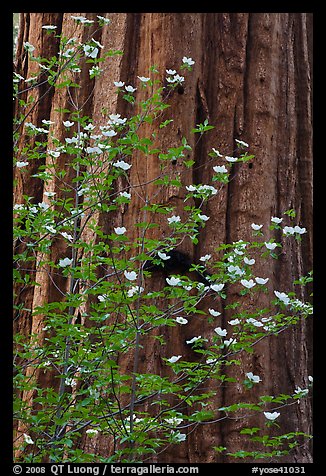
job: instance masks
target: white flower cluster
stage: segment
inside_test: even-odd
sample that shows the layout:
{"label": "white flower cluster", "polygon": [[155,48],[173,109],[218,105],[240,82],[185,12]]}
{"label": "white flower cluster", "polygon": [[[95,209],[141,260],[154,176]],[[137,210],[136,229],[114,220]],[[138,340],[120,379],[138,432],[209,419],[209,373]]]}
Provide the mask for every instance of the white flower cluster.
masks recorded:
{"label": "white flower cluster", "polygon": [[191,185],[186,186],[186,189],[191,192],[195,192],[195,193],[209,196],[218,194],[217,193],[217,189],[214,187],[210,185],[204,184],[195,185],[191,184]]}

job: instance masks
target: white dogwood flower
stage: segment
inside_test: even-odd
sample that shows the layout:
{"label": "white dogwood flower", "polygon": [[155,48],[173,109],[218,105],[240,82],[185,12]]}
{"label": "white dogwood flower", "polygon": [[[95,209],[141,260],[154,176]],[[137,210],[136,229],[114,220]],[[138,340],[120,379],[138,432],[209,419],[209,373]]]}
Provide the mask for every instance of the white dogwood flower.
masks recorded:
{"label": "white dogwood flower", "polygon": [[265,278],[255,277],[255,282],[256,280],[257,284],[263,285],[267,283],[269,280],[269,278]]}
{"label": "white dogwood flower", "polygon": [[223,165],[221,166],[214,166],[213,168],[214,172],[219,173],[226,173],[228,172],[227,168]]}
{"label": "white dogwood flower", "polygon": [[241,140],[235,139],[235,140],[239,146],[245,147],[249,147],[249,144]]}
{"label": "white dogwood flower", "polygon": [[288,305],[290,303],[290,299],[286,293],[277,291],[274,291],[275,296],[286,305]]}
{"label": "white dogwood flower", "polygon": [[280,413],[279,412],[275,412],[271,413],[272,412],[264,412],[264,414],[266,418],[267,419],[271,421],[273,421],[279,417],[280,415]]}
{"label": "white dogwood flower", "polygon": [[195,64],[195,62],[190,56],[189,58],[184,56],[182,59],[182,61],[183,63],[188,65],[189,66],[193,66],[191,65]]}
{"label": "white dogwood flower", "polygon": [[25,443],[30,444],[34,444],[34,442],[30,436],[29,435],[24,433],[23,436]]}
{"label": "white dogwood flower", "polygon": [[201,336],[198,336],[196,337],[191,338],[193,339],[187,340],[186,341],[187,344],[191,344],[195,342],[200,339],[201,339]]}
{"label": "white dogwood flower", "polygon": [[131,93],[136,91],[137,88],[132,87],[131,85],[127,85],[126,87],[125,85],[125,89],[127,92],[131,92]]}
{"label": "white dogwood flower", "polygon": [[277,247],[277,243],[273,242],[264,242],[264,244],[268,250],[273,250]]}
{"label": "white dogwood flower", "polygon": [[180,216],[176,216],[174,215],[168,218],[167,219],[167,220],[169,224],[180,222],[181,220]]}
{"label": "white dogwood flower", "polygon": [[166,254],[167,253],[161,252],[159,250],[158,255],[161,259],[165,261],[166,260],[170,259],[171,257]]}
{"label": "white dogwood flower", "polygon": [[240,281],[242,285],[248,289],[250,289],[256,285],[256,283],[251,279],[249,280],[243,279]]}
{"label": "white dogwood flower", "polygon": [[260,225],[253,223],[252,222],[251,227],[252,229],[256,231],[260,230],[263,226],[262,224]]}
{"label": "white dogwood flower", "polygon": [[126,171],[126,170],[130,169],[132,165],[125,162],[126,161],[121,160],[119,161],[118,161],[114,163],[113,164],[114,167],[119,168],[120,168]]}
{"label": "white dogwood flower", "polygon": [[184,325],[188,323],[188,320],[180,316],[176,317],[175,321],[180,324]]}
{"label": "white dogwood flower", "polygon": [[60,259],[59,262],[59,266],[62,267],[66,267],[71,265],[73,261],[73,259],[69,259],[67,256],[66,258]]}
{"label": "white dogwood flower", "polygon": [[222,327],[218,327],[214,329],[214,330],[219,336],[224,337],[227,335],[227,330],[225,329],[220,328]]}
{"label": "white dogwood flower", "polygon": [[271,222],[278,224],[282,222],[283,218],[275,217],[271,217]]}
{"label": "white dogwood flower", "polygon": [[212,284],[214,285],[210,285],[210,287],[213,291],[218,292],[222,290],[224,286],[224,284]]}
{"label": "white dogwood flower", "polygon": [[255,375],[251,372],[247,372],[249,373],[246,373],[247,378],[252,382],[255,383],[259,383],[261,380],[259,376]]}
{"label": "white dogwood flower", "polygon": [[168,359],[167,359],[170,363],[174,363],[178,361],[182,356],[183,355],[179,355],[177,356],[173,356]]}
{"label": "white dogwood flower", "polygon": [[114,230],[117,235],[121,235],[125,233],[127,231],[125,227],[115,227]]}
{"label": "white dogwood flower", "polygon": [[170,278],[166,278],[166,282],[170,285],[173,286],[177,286],[181,283],[181,279],[176,277],[172,277]]}
{"label": "white dogwood flower", "polygon": [[212,316],[216,317],[222,314],[220,312],[215,310],[211,308],[209,308],[208,312],[209,310],[209,312]]}
{"label": "white dogwood flower", "polygon": [[125,270],[124,273],[124,275],[128,280],[133,281],[137,279],[137,273],[135,271],[131,271],[129,272]]}
{"label": "white dogwood flower", "polygon": [[204,262],[208,261],[211,257],[211,255],[209,254],[207,254],[199,258],[199,260]]}

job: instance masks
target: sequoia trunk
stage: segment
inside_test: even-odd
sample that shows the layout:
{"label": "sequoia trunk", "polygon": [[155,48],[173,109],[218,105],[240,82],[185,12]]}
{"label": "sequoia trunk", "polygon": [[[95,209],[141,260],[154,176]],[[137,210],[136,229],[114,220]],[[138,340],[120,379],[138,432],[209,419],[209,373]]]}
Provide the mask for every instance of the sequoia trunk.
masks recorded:
{"label": "sequoia trunk", "polygon": [[[207,183],[212,169],[206,163],[207,155],[213,147],[230,156],[236,147],[235,139],[241,139],[249,143],[255,158],[252,163],[234,167],[232,179],[202,210],[211,218],[201,232],[197,247],[186,241],[181,247],[196,260],[208,252],[216,259],[215,249],[219,244],[251,239],[251,223],[270,223],[270,218],[292,208],[297,211],[297,221],[310,231],[302,241],[293,245],[284,243],[282,256],[272,266],[261,263],[256,275],[269,278],[269,289],[284,291],[295,276],[307,274],[312,268],[312,176],[311,50],[312,22],[310,14],[302,13],[110,13],[111,24],[104,27],[96,39],[106,46],[125,51],[123,57],[113,57],[101,76],[95,80],[87,80],[89,73],[80,72],[82,85],[78,98],[79,104],[85,103],[82,113],[91,116],[96,124],[104,124],[103,107],[112,113],[128,114],[130,106],[116,98],[113,81],[121,80],[135,85],[137,76],[145,76],[153,64],[162,73],[180,63],[183,56],[191,56],[196,62],[185,86],[175,90],[171,98],[169,114],[175,121],[159,141],[162,148],[177,146],[184,135],[193,149],[188,157],[195,163],[182,178],[185,184]],[[227,370],[228,375],[241,379],[240,373],[250,369],[261,377],[260,394],[291,393],[296,386],[307,388],[307,376],[312,373],[311,350],[311,324],[308,320],[286,331],[283,335],[263,341],[255,347],[255,353],[245,357],[239,372]],[[212,448],[216,446],[225,446],[235,452],[243,447],[236,420],[226,420],[219,423],[199,426],[182,445],[173,446],[158,456],[153,456],[151,461],[177,463],[222,462],[227,463],[233,460],[218,455]],[[41,57],[55,55],[59,45],[40,33],[42,24],[54,24],[68,36],[83,35],[67,13],[24,13],[18,42],[17,71],[26,78],[33,72],[33,65],[23,53],[23,40],[36,46]],[[67,98],[59,91],[50,90],[46,95],[40,87],[35,94],[35,107],[28,120],[41,127],[43,118],[54,121],[53,129],[59,138],[64,136],[56,110],[66,105]],[[43,274],[36,277],[41,287],[18,289],[18,303],[24,301],[31,310],[42,303],[61,299],[50,275]],[[189,355],[190,351],[184,341],[195,335],[206,335],[203,323],[198,320],[186,326],[168,329],[167,355]],[[312,418],[309,398],[282,415],[282,425],[285,431],[303,431],[310,434]],[[148,183],[146,193],[151,197],[151,180],[158,175],[159,165],[153,155],[150,162],[134,156],[130,177],[131,184]],[[114,221],[108,224],[100,212],[98,218],[105,230],[122,225],[131,230],[134,223],[144,221],[136,195],[129,205],[122,206]],[[36,201],[46,201],[42,187],[32,176],[39,164],[35,161],[35,167],[28,175],[17,172],[16,202],[20,204],[23,194],[34,196]],[[42,340],[42,316],[31,317],[31,311],[20,311],[14,323],[20,333],[39,332]],[[148,372],[160,372],[160,346],[156,344],[143,350],[139,366]],[[216,397],[215,408],[246,399],[244,388],[224,385]],[[91,440],[85,436],[81,443],[84,450],[110,456],[110,442],[99,436]],[[216,127],[197,144],[188,131],[207,118]],[[184,197],[178,188],[170,187],[167,193],[162,193],[155,201],[164,204],[182,205]],[[311,448],[307,445],[293,451],[283,462],[312,462]],[[63,245],[59,242],[52,248],[52,259],[60,255]],[[228,328],[230,313],[224,310],[220,326]],[[177,161],[170,166],[170,175],[178,177],[180,167]],[[86,226],[84,235],[91,242],[97,239]],[[38,378],[44,380],[44,385],[57,385],[42,373]],[[168,233],[164,214],[159,234]],[[253,296],[248,303],[248,309],[258,305]],[[229,293],[227,305],[237,298]],[[125,362],[126,369],[130,369],[133,362]],[[95,14],[84,14],[89,18],[95,18]],[[60,287],[69,286],[62,281]],[[24,398],[32,398],[30,393]]]}

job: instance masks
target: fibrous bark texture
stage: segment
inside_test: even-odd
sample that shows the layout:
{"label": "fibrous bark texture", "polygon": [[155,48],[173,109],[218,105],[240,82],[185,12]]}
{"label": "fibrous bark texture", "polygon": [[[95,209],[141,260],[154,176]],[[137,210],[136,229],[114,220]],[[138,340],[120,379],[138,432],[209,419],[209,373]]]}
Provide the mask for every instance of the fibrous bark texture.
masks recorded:
{"label": "fibrous bark texture", "polygon": [[[155,65],[164,77],[165,70],[179,65],[183,56],[192,57],[196,62],[185,86],[173,92],[169,114],[175,121],[160,137],[161,148],[178,146],[183,136],[187,137],[193,149],[189,154],[195,165],[181,176],[184,183],[208,183],[212,167],[206,165],[207,154],[213,147],[230,156],[236,148],[235,139],[246,141],[255,157],[253,163],[234,168],[232,179],[203,210],[210,218],[195,248],[189,241],[182,244],[183,250],[192,255],[195,261],[208,252],[215,258],[217,245],[251,238],[250,223],[269,223],[272,216],[280,216],[286,209],[296,209],[298,222],[310,231],[300,243],[283,242],[283,254],[272,266],[261,263],[256,275],[269,278],[269,290],[284,291],[296,276],[305,275],[312,267],[312,130],[311,89],[312,53],[311,49],[312,21],[310,14],[302,13],[108,13],[112,23],[104,28],[97,39],[105,46],[124,50],[124,55],[111,58],[102,75],[95,80],[88,80],[84,72],[80,72],[83,86],[78,93],[78,104],[85,104],[82,113],[90,116],[98,124],[104,123],[103,106],[112,113],[131,114],[131,107],[116,97],[113,81],[121,80],[134,85],[138,76],[146,76],[150,66]],[[292,393],[296,385],[306,389],[308,375],[312,373],[311,350],[311,324],[308,320],[288,330],[280,336],[263,341],[256,346],[254,354],[245,356],[240,372],[251,370],[262,378],[259,394],[272,395],[277,392]],[[224,446],[235,451],[243,447],[237,420],[227,420],[215,424],[198,426],[183,444],[170,447],[150,461],[182,463],[209,462],[231,462],[229,458],[219,456],[211,447]],[[82,37],[82,32],[70,18],[70,13],[23,13],[18,48],[16,70],[26,78],[31,74],[34,66],[23,53],[22,42],[28,41],[36,46],[42,56],[56,55],[58,45],[41,33],[41,24],[55,24],[67,36]],[[31,92],[38,101],[28,120],[41,127],[41,119],[54,120],[53,130],[60,138],[64,133],[58,120],[57,107],[65,107],[67,99],[60,90],[51,90],[43,96],[47,85]],[[205,336],[204,324],[199,319],[186,326],[167,330],[167,355],[190,355],[185,340],[199,334]],[[37,277],[42,286],[18,289],[18,301],[24,300],[27,308],[34,308],[42,303],[60,299],[51,279],[45,274]],[[281,417],[284,431],[304,431],[310,434],[312,420],[310,398],[292,407]],[[131,184],[147,183],[147,194],[151,195],[151,180],[158,175],[159,165],[154,156],[147,162],[134,156],[130,177]],[[114,222],[107,223],[100,213],[98,219],[106,229],[117,225],[132,229],[132,224],[142,221],[139,210],[140,205],[136,195],[130,204],[122,207]],[[35,161],[35,168],[27,174],[17,174],[16,202],[24,194],[34,196],[37,201],[46,201],[41,184],[32,176],[39,164]],[[161,372],[160,347],[158,343],[142,351],[140,369],[149,372]],[[216,396],[216,406],[247,399],[244,388],[226,384]],[[16,328],[21,333],[42,332],[41,316],[34,318],[24,310],[15,322]],[[86,451],[96,451],[107,457],[111,450],[110,443],[99,436],[91,441],[85,437],[81,443]],[[178,188],[171,187],[155,199],[162,204],[182,205],[184,197]],[[197,144],[188,131],[207,118],[216,127]],[[312,462],[312,452],[309,445],[293,450],[285,462]],[[180,166],[177,161],[171,165],[170,175],[178,177]],[[228,327],[229,311],[223,311],[221,327]],[[161,234],[168,233],[166,219],[162,219]],[[226,370],[230,376],[242,379],[236,370]],[[45,385],[51,385],[51,377],[41,374]],[[254,295],[248,303],[248,309],[257,306]],[[86,227],[84,233],[90,240],[97,240]],[[52,260],[63,251],[54,246]],[[237,297],[229,293],[227,305]],[[95,14],[84,14],[89,18],[95,18]],[[30,140],[22,134],[21,141]],[[130,362],[125,362],[126,368],[130,370]],[[251,419],[247,426],[256,425]]]}

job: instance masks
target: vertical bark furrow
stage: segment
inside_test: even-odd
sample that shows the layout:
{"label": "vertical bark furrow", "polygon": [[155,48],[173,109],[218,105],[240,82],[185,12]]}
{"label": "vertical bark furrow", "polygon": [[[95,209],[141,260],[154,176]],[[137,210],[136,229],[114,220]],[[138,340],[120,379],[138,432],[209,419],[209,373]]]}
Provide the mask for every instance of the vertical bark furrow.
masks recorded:
{"label": "vertical bark furrow", "polygon": [[[161,118],[173,118],[174,122],[159,132],[155,140],[163,151],[180,145],[182,137],[186,137],[193,149],[189,154],[195,161],[193,169],[182,172],[181,162],[171,163],[165,172],[171,177],[179,177],[184,185],[192,183],[211,184],[212,166],[226,162],[217,158],[211,161],[207,154],[215,147],[224,155],[237,155],[235,139],[242,139],[250,144],[249,152],[256,155],[252,165],[238,164],[232,168],[231,181],[206,203],[203,212],[211,217],[201,232],[196,250],[188,239],[180,246],[196,259],[211,252],[213,261],[218,258],[215,248],[222,243],[252,239],[251,222],[264,224],[265,238],[280,239],[284,247],[278,261],[261,262],[257,251],[251,255],[256,259],[254,274],[269,278],[269,291],[291,292],[291,279],[308,272],[312,265],[312,153],[311,134],[312,19],[310,14],[300,13],[109,13],[111,21],[95,38],[107,48],[124,50],[124,56],[116,56],[101,64],[104,73],[94,81],[89,80],[89,64],[83,63],[80,79],[82,88],[72,94],[82,109],[82,115],[89,115],[97,126],[106,124],[108,114],[119,112],[124,118],[140,112],[117,95],[113,82],[121,80],[138,88],[134,96],[138,99],[146,97],[137,76],[149,76],[149,66],[156,65],[164,80],[167,68],[178,69],[184,55],[196,60],[192,73],[185,72],[185,85],[173,92],[169,100],[170,106]],[[296,386],[307,387],[307,375],[311,374],[311,323],[302,323],[278,336],[263,340],[256,346],[253,355],[241,355],[241,366],[225,368],[226,376],[236,378],[236,383],[208,383],[208,388],[216,390],[216,398],[208,405],[216,414],[219,407],[269,394],[292,393]],[[127,179],[137,188],[129,204],[120,208],[114,216],[98,212],[96,219],[107,233],[115,226],[126,226],[130,239],[136,239],[141,231],[135,224],[145,220],[141,208],[146,197],[164,205],[176,205],[175,213],[183,215],[184,189],[173,186],[159,191],[153,184],[139,186],[156,178],[160,172],[159,159],[154,155],[145,157],[136,151],[131,158],[133,166]],[[231,458],[219,456],[211,447],[225,446],[231,451],[254,448],[253,443],[244,443],[239,431],[242,426],[264,426],[264,416],[239,420],[226,419],[219,423],[200,425],[188,435],[186,442],[168,447],[166,451],[152,457],[151,461],[180,463],[233,462]],[[202,316],[191,315],[189,325],[165,329],[166,346],[155,341],[140,351],[138,369],[147,373],[169,374],[161,358],[179,354],[194,360],[198,357],[184,341],[197,335],[212,336],[214,326],[226,327],[231,335],[232,310],[225,311],[225,305],[240,300],[239,287],[229,286],[226,303],[216,299],[214,306],[223,313],[212,325]],[[57,54],[59,44],[50,41],[41,28],[42,24],[58,24],[58,31],[85,41],[82,26],[72,21],[69,14],[25,13],[22,17],[22,28],[18,41],[17,72],[27,77],[35,70],[21,44],[26,40],[37,46],[37,54],[44,56]],[[53,119],[52,132],[63,141],[66,133],[56,108],[71,108],[70,96],[45,84],[24,94],[40,99],[28,120],[40,127],[43,119]],[[53,282],[56,276],[39,272],[37,279],[42,285],[36,289],[26,288],[16,299],[33,308],[44,303],[63,299]],[[303,235],[301,243],[294,243],[279,233],[268,230],[271,216],[278,216],[291,207],[298,212],[295,224],[308,227],[309,235]],[[282,410],[280,422],[284,431],[311,431],[311,410],[309,400]],[[41,163],[36,161],[29,174],[17,172],[16,203],[21,203],[23,194],[33,195],[37,203],[46,200],[42,184],[31,177]],[[111,437],[99,435],[91,440],[84,434],[80,440],[81,449],[108,457],[112,454],[114,443]],[[19,333],[36,332],[42,342],[43,317],[20,313],[16,322]],[[311,462],[311,450],[306,446],[296,449],[283,460],[289,462]],[[246,311],[269,305],[268,297],[260,293],[246,299]],[[197,142],[198,134],[191,135],[189,131],[207,118],[215,128]],[[263,381],[249,392],[242,384],[248,370],[260,376]],[[160,226],[147,236],[166,236],[171,232],[165,216],[155,217]],[[131,375],[135,357],[130,353],[119,360],[120,370]],[[67,252],[65,245],[58,240],[53,242],[51,257],[55,262]],[[55,387],[58,379],[40,372],[35,376],[41,386]],[[68,158],[63,155],[57,160],[63,170],[68,167],[66,179],[70,184],[75,174],[69,167]],[[145,285],[156,290],[165,286],[163,273]],[[82,239],[96,243],[98,238],[91,227],[85,226]],[[140,137],[151,137],[152,127],[146,123],[139,131]],[[67,289],[68,281],[62,278],[54,282],[64,293]],[[117,183],[117,192],[129,185],[126,178]],[[194,408],[183,404],[182,412],[189,416]],[[34,140],[22,135],[21,144]],[[202,309],[210,308],[211,302],[203,302]],[[83,15],[96,20],[96,13]],[[33,394],[27,392],[25,397],[32,400]],[[150,402],[143,406],[147,411],[151,408]],[[47,186],[59,187],[58,181]]]}

